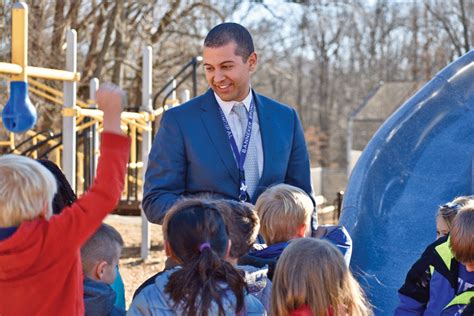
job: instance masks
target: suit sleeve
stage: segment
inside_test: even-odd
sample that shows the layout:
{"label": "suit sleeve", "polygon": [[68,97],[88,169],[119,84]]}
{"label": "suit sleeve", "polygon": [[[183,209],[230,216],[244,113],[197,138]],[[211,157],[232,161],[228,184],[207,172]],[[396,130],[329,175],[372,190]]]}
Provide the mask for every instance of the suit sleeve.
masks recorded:
{"label": "suit sleeve", "polygon": [[167,211],[181,195],[185,192],[186,186],[185,182],[186,176],[186,157],[185,153],[184,140],[177,121],[174,117],[173,112],[167,111],[163,116],[160,127],[154,141],[149,155],[147,168],[145,176],[143,205],[143,209],[149,221],[153,223],[161,224]]}
{"label": "suit sleeve", "polygon": [[285,183],[301,188],[312,197],[313,192],[311,183],[310,164],[309,157],[305,140],[302,126],[298,116],[295,110],[293,110],[294,129],[293,132],[293,141],[287,171],[285,178]]}

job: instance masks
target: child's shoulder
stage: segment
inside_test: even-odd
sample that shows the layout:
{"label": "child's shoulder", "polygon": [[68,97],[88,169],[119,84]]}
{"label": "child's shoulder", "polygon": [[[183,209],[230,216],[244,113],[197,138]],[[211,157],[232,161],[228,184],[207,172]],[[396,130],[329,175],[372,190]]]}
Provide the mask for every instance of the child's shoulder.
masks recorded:
{"label": "child's shoulder", "polygon": [[102,282],[97,281],[87,278],[85,278],[83,283],[84,287],[84,301],[86,312],[86,314],[95,315],[108,315],[114,312],[116,313],[113,315],[125,315],[125,311],[122,310],[114,306],[116,295],[112,288],[109,284]]}
{"label": "child's shoulder", "polygon": [[165,273],[168,270],[163,270],[153,275],[143,282],[136,290],[133,295],[133,299],[136,299],[134,298],[147,287],[153,284],[155,284],[157,278]]}
{"label": "child's shoulder", "polygon": [[157,301],[168,300],[169,299],[165,297],[164,292],[165,287],[171,275],[181,267],[174,267],[174,268],[161,271],[147,279],[145,282],[143,282],[135,292],[132,300],[147,298],[151,302]]}
{"label": "child's shoulder", "polygon": [[266,315],[265,309],[263,305],[255,296],[251,294],[247,294],[245,298],[245,315]]}
{"label": "child's shoulder", "polygon": [[146,310],[150,311],[150,315],[172,315],[172,310],[173,310],[170,299],[166,299],[166,295],[164,293],[164,287],[157,287],[155,283],[152,283],[145,287],[134,297],[131,305],[127,315],[142,315],[142,311]]}

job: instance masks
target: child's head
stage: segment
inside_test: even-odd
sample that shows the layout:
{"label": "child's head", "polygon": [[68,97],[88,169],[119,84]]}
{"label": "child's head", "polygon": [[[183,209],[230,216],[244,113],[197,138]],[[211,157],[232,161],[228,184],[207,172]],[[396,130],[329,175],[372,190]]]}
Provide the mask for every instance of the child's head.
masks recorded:
{"label": "child's head", "polygon": [[54,214],[59,214],[65,207],[69,206],[76,200],[76,196],[68,181],[66,177],[58,166],[53,162],[49,160],[45,159],[38,159],[37,161],[45,167],[52,173],[56,180],[57,184],[57,192],[53,199],[52,206],[52,210]]}
{"label": "child's head", "polygon": [[437,238],[447,235],[451,231],[452,227],[452,223],[456,215],[461,208],[470,201],[474,199],[474,196],[461,196],[454,199],[454,200],[443,205],[439,209],[436,218]]}
{"label": "child's head", "polygon": [[52,201],[57,189],[56,179],[46,168],[36,161],[28,157],[15,155],[2,155],[0,159],[0,227],[19,226],[22,222],[42,217],[48,220],[52,213]]}
{"label": "child's head", "polygon": [[119,232],[111,226],[103,223],[99,228],[81,248],[81,256],[84,276],[97,281],[101,281],[110,284],[114,282],[116,275],[116,267],[118,263],[123,245],[123,240]]}
{"label": "child's head", "polygon": [[362,290],[348,268],[340,251],[327,241],[313,238],[303,238],[292,241],[283,252],[277,264],[273,281],[271,310],[272,314],[282,316],[289,315],[291,311],[307,306],[311,310],[313,315],[328,315],[328,311],[332,310],[334,315],[371,315],[370,311]]}
{"label": "child's head", "polygon": [[270,245],[280,242],[284,242],[297,237],[302,237],[306,236],[310,228],[311,215],[313,211],[313,204],[311,199],[302,189],[286,184],[279,184],[269,188],[260,195],[256,203],[255,209],[260,219],[261,231],[266,243]]}
{"label": "child's head", "polygon": [[247,254],[254,243],[257,237],[260,226],[258,215],[253,210],[251,204],[229,200],[218,200],[212,202],[219,211],[223,218],[228,231],[231,242],[230,257],[233,259],[237,259]]}
{"label": "child's head", "polygon": [[[195,199],[191,198],[179,201],[171,207],[165,216],[162,227],[163,235],[167,249],[167,254],[172,256],[177,260],[182,263],[200,253],[198,248],[203,243],[209,243],[213,251],[223,258],[228,254],[228,235],[226,227],[223,225],[223,220],[217,209],[206,199],[197,198]],[[195,247],[194,251],[188,247],[194,242]],[[202,222],[201,226],[196,224]]]}
{"label": "child's head", "polygon": [[184,314],[206,314],[213,302],[219,307],[219,312],[224,312],[222,304],[224,297],[222,290],[222,284],[228,285],[229,290],[233,292],[236,298],[236,312],[240,311],[243,305],[245,282],[242,276],[224,258],[228,255],[231,243],[222,217],[214,205],[204,200],[194,199],[178,201],[166,214],[163,224],[163,232],[167,254],[180,263],[181,268],[172,274],[165,289],[175,303],[175,307],[180,306],[184,309]]}
{"label": "child's head", "polygon": [[470,272],[474,272],[474,201],[471,201],[461,208],[454,220],[450,236],[450,246],[453,254],[457,260],[466,266],[466,269]]}

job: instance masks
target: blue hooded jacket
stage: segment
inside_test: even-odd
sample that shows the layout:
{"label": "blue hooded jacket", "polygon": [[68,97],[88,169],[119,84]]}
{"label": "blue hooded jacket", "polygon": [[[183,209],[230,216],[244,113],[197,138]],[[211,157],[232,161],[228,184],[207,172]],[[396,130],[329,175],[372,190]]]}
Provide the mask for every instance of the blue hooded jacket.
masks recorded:
{"label": "blue hooded jacket", "polygon": [[97,281],[85,277],[84,282],[84,294],[85,316],[99,316],[104,315],[109,316],[118,316],[125,315],[125,310],[119,308],[113,305],[116,298],[116,294],[110,285],[106,283]]}
{"label": "blue hooded jacket", "polygon": [[[246,255],[242,257],[238,260],[239,265],[249,265],[261,268],[268,264],[269,269],[268,274],[268,278],[272,280],[276,264],[284,249],[288,246],[291,241],[277,243],[267,246],[264,244],[255,244],[250,252]],[[321,225],[313,234],[313,238],[320,238],[329,241],[339,249],[343,255],[346,263],[349,267],[352,251],[352,240],[346,229],[342,226]]]}

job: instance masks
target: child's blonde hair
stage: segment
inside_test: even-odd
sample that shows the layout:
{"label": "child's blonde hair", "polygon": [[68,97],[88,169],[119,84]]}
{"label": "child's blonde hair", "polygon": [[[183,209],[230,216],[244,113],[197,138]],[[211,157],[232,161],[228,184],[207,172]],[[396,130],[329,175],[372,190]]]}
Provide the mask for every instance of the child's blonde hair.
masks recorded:
{"label": "child's blonde hair", "polygon": [[359,316],[372,315],[369,305],[361,288],[350,272],[339,250],[327,241],[314,238],[300,238],[292,241],[288,247],[284,250],[277,264],[273,281],[271,311],[271,315],[286,316],[295,310],[305,306],[311,310],[313,315],[322,316],[328,315],[328,311],[332,311],[334,315],[350,315]]}
{"label": "child's blonde hair", "polygon": [[25,221],[34,219],[41,215],[46,206],[46,218],[50,217],[52,213],[52,201],[57,190],[57,184],[53,174],[38,162],[30,158],[23,156],[11,154],[0,156],[0,227],[18,226]]}
{"label": "child's blonde hair", "polygon": [[448,226],[449,231],[451,230],[453,225],[453,221],[456,215],[463,206],[467,204],[474,199],[474,196],[460,196],[458,197],[457,197],[452,201],[445,204],[441,206],[440,207],[438,211],[437,216],[442,218],[446,224],[447,228]]}
{"label": "child's blonde hair", "polygon": [[256,203],[255,209],[260,219],[260,231],[264,238],[266,243],[270,245],[275,243],[287,241],[294,237],[299,227],[305,223],[309,225],[310,219],[314,208],[312,200],[302,189],[286,184],[279,184],[269,188],[260,195]]}

